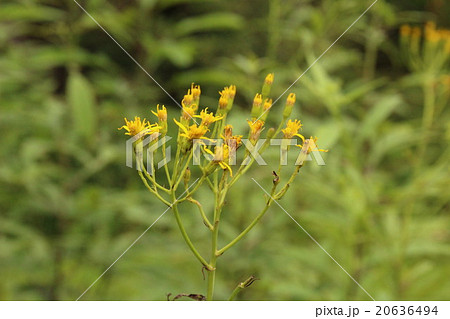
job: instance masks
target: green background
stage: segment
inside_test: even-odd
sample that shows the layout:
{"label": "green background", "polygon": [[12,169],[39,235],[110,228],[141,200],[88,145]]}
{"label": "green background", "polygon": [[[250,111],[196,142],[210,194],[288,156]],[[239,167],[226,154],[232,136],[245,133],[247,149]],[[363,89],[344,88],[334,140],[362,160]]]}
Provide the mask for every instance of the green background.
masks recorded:
{"label": "green background", "polygon": [[[166,208],[147,193],[134,170],[125,166],[125,136],[117,128],[123,124],[123,117],[140,116],[155,119],[149,111],[159,103],[168,106],[169,118],[180,116],[175,103],[71,0],[2,0],[0,4],[0,300],[75,300]],[[450,297],[449,196],[449,143],[450,137],[449,90],[436,79],[449,74],[449,63],[433,72],[411,68],[399,44],[398,27],[405,23],[420,26],[430,20],[447,29],[450,6],[447,1],[378,1],[291,89],[298,101],[293,115],[304,122],[304,134],[319,136],[319,146],[331,150],[323,155],[326,167],[308,163],[280,203],[376,300],[438,300]],[[147,0],[80,0],[80,4],[179,102],[192,82],[202,85],[201,106],[216,107],[219,89],[234,83],[238,90],[231,122],[238,133],[245,135],[251,102],[267,72],[276,73],[272,97],[277,98],[372,2],[351,0],[231,0],[227,1]],[[274,204],[258,226],[241,242],[219,259],[216,298],[225,300],[238,283],[253,274],[260,279],[238,297],[242,300],[369,300],[368,296],[279,208]],[[185,246],[170,210],[83,296],[82,300],[166,300],[166,293],[204,293],[206,285],[199,265]],[[272,165],[255,167],[233,189],[223,212],[219,244],[224,245],[244,228],[263,204],[263,192],[250,177],[270,188]],[[208,251],[206,231],[193,207],[187,205],[180,207],[189,233],[202,251]],[[432,73],[432,101],[436,106],[431,127],[423,128],[424,103],[430,103],[421,83]],[[284,104],[284,97],[274,107],[268,124],[275,124]],[[208,209],[213,201],[206,189],[198,195]],[[279,154],[275,148],[266,156],[273,159]]]}

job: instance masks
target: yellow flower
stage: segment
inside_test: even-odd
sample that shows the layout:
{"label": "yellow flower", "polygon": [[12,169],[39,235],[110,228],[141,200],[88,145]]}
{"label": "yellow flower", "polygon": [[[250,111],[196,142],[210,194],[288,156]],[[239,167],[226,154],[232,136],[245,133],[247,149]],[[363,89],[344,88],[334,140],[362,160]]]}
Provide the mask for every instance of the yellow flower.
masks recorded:
{"label": "yellow flower", "polygon": [[201,93],[200,85],[194,85],[194,83],[192,83],[191,86],[191,91],[190,91],[193,97],[194,101],[198,101],[199,98]]}
{"label": "yellow flower", "polygon": [[207,133],[208,129],[206,126],[202,125],[198,126],[199,125],[194,124],[188,127],[185,126],[176,120],[174,118],[175,123],[182,129],[184,133],[180,134],[180,136],[184,136],[190,140],[204,138],[202,139],[206,139],[207,138],[203,136]]}
{"label": "yellow flower", "polygon": [[295,136],[297,136],[301,138],[304,143],[305,139],[306,138],[297,132],[301,129],[302,125],[300,121],[301,120],[297,120],[291,121],[293,120],[288,120],[287,124],[285,129],[281,129],[284,134],[283,138],[289,139]]}
{"label": "yellow flower", "polygon": [[264,103],[263,109],[264,111],[268,111],[272,106],[273,102],[272,104],[272,99],[266,99]]}
{"label": "yellow flower", "polygon": [[308,139],[304,140],[304,143],[301,145],[295,145],[298,147],[303,148],[301,149],[306,148],[307,150],[307,154],[309,154],[313,151],[326,152],[328,152],[328,150],[320,149],[318,148],[317,143],[318,138],[316,137],[313,138],[312,136]]}
{"label": "yellow flower", "polygon": [[222,116],[214,116],[213,112],[207,113],[208,108],[205,108],[205,109],[201,111],[200,115],[195,115],[195,117],[203,119],[202,120],[201,125],[207,126],[211,125],[210,124],[222,119],[224,117]]}
{"label": "yellow flower", "polygon": [[192,104],[189,106],[185,105],[182,101],[182,118],[185,120],[189,120],[194,118],[196,110],[197,110],[197,106],[196,104]]}
{"label": "yellow flower", "polygon": [[253,107],[256,108],[260,108],[262,104],[262,95],[258,93],[257,93],[254,98],[253,103]]}
{"label": "yellow flower", "polygon": [[212,161],[214,164],[219,165],[222,169],[227,170],[229,170],[230,174],[231,177],[232,175],[232,170],[228,163],[227,164],[229,157],[229,149],[228,145],[224,144],[220,146],[215,146],[214,151],[214,153],[210,150],[205,147],[204,146],[204,150],[208,153],[213,156]]}
{"label": "yellow flower", "polygon": [[247,120],[247,122],[250,128],[250,138],[248,138],[252,141],[255,141],[259,139],[260,133],[262,132],[264,124],[264,121],[260,120],[251,121]]}
{"label": "yellow flower", "polygon": [[296,100],[296,96],[294,93],[290,93],[287,98],[284,110],[283,111],[283,118],[284,120],[288,118],[291,114]]}
{"label": "yellow flower", "polygon": [[296,100],[296,96],[295,93],[290,93],[288,96],[286,103],[286,105],[292,106],[294,105]]}
{"label": "yellow flower", "polygon": [[219,101],[219,108],[224,109],[228,106],[229,102],[233,100],[235,96],[236,92],[236,86],[234,85],[230,85],[229,87],[225,87],[222,91],[219,91],[220,96]]}
{"label": "yellow flower", "polygon": [[224,87],[224,89],[220,92],[218,93],[222,96],[226,97],[228,99],[234,99],[236,92],[236,87],[235,85],[231,85],[228,87]]}
{"label": "yellow flower", "polygon": [[224,109],[228,106],[229,99],[227,94],[224,94],[222,90],[220,93],[219,91],[220,96],[219,101],[219,108]]}
{"label": "yellow flower", "polygon": [[400,35],[403,37],[409,37],[411,33],[411,28],[410,26],[405,24],[400,27]]}
{"label": "yellow flower", "polygon": [[436,30],[436,25],[434,22],[430,22],[430,21],[425,24],[424,31],[425,39],[428,41],[433,42],[437,42],[441,40],[441,34],[439,30]]}
{"label": "yellow flower", "polygon": [[265,81],[265,83],[269,85],[271,85],[273,83],[274,79],[274,73],[270,73],[266,76]]}
{"label": "yellow flower", "polygon": [[260,114],[261,114],[262,98],[262,94],[257,93],[254,98],[252,107],[251,112],[252,119],[253,118],[259,118]]}
{"label": "yellow flower", "polygon": [[232,129],[233,129],[232,125],[226,125],[224,129],[224,134],[220,136],[224,139],[224,143],[229,147],[235,150],[241,145],[242,141],[242,135],[233,135]]}
{"label": "yellow flower", "polygon": [[421,37],[421,33],[422,33],[420,28],[418,27],[413,27],[411,33],[411,37],[415,39],[417,39]]}
{"label": "yellow flower", "polygon": [[230,85],[228,88],[228,94],[230,99],[234,99],[234,98],[236,94],[236,86],[234,85]]}
{"label": "yellow flower", "polygon": [[128,121],[127,118],[124,118],[126,125],[121,126],[123,127],[118,128],[118,130],[125,129],[127,132],[124,134],[127,135],[134,136],[142,132],[144,132],[143,136],[144,135],[150,135],[154,133],[158,132],[161,127],[156,124],[150,124],[145,118],[141,121],[140,117],[135,116],[135,120]]}
{"label": "yellow flower", "polygon": [[191,92],[189,89],[186,95],[185,94],[183,99],[182,101],[182,105],[184,109],[185,107],[194,109],[194,113],[197,109],[198,107],[199,106],[194,103],[194,97]]}
{"label": "yellow flower", "polygon": [[157,110],[156,112],[152,111],[153,114],[157,116],[159,121],[162,122],[168,121],[167,120],[167,110],[164,105],[163,105],[160,110],[159,103],[157,106]]}

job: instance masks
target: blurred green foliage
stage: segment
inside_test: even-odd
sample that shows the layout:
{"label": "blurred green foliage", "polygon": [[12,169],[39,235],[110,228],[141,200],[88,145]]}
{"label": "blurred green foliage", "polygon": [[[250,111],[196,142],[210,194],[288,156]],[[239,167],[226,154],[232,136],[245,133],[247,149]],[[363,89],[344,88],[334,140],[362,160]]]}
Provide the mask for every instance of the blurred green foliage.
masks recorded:
{"label": "blurred green foliage", "polygon": [[[0,300],[74,300],[166,209],[147,194],[134,171],[125,166],[125,142],[118,129],[124,116],[150,114],[148,107],[165,103],[172,115],[180,111],[172,100],[71,0],[7,0],[0,3],[0,128],[2,136],[0,178]],[[326,166],[306,165],[289,194],[280,203],[376,300],[426,300],[447,299],[450,294],[449,199],[450,182],[448,165],[450,132],[449,89],[441,79],[450,74],[448,61],[440,70],[413,70],[399,43],[398,30],[403,22],[419,26],[430,20],[447,29],[450,5],[441,1],[379,1],[292,88],[301,104],[295,112],[305,125],[305,134],[318,135],[320,146],[331,151],[325,155]],[[232,125],[243,133],[252,99],[266,73],[275,72],[274,96],[280,95],[372,2],[353,0],[282,0],[220,1],[180,0],[78,1],[175,99],[180,100],[192,81],[202,85],[202,105],[216,106],[219,88],[234,83],[238,89]],[[219,299],[226,299],[238,282],[254,274],[260,279],[239,296],[245,300],[366,300],[370,298],[275,204],[248,237],[220,259],[216,294]],[[87,300],[164,300],[167,293],[204,293],[205,286],[200,267],[186,249],[169,211],[82,299]],[[230,239],[246,226],[261,203],[262,192],[249,177],[236,185],[225,208],[221,236]],[[200,244],[205,234],[195,210],[187,205],[183,215],[192,239]],[[250,175],[270,188],[272,164],[255,168]],[[281,102],[272,113],[281,113]],[[278,153],[274,149],[269,157],[274,160]]]}

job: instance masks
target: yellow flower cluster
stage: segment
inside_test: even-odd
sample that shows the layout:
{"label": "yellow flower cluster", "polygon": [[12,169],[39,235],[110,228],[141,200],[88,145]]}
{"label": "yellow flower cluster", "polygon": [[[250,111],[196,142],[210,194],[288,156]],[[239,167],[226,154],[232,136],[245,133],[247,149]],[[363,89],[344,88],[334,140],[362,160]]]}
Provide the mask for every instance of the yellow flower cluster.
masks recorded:
{"label": "yellow flower cluster", "polygon": [[[436,43],[440,42],[444,43],[446,51],[450,53],[450,30],[446,29],[437,29],[435,22],[427,22],[424,27],[423,34],[425,41]],[[400,29],[400,34],[402,37],[419,38],[422,36],[422,31],[420,27],[412,27],[409,25],[402,25]]]}
{"label": "yellow flower cluster", "polygon": [[302,126],[300,120],[296,120],[292,121],[293,120],[288,120],[287,124],[285,129],[281,129],[284,134],[284,138],[289,139],[295,136],[296,136],[300,137],[304,142],[305,138],[302,135],[298,133]]}
{"label": "yellow flower cluster", "polygon": [[[125,134],[134,137],[133,149],[136,161],[137,172],[147,190],[172,210],[182,237],[193,254],[207,272],[209,277],[206,297],[199,295],[202,299],[213,300],[214,277],[217,267],[217,258],[243,238],[257,223],[267,211],[270,205],[284,196],[310,153],[314,151],[326,151],[317,148],[317,138],[305,139],[299,132],[303,126],[300,120],[290,118],[296,98],[292,92],[288,96],[278,125],[268,128],[264,138],[260,137],[267,126],[266,119],[275,107],[270,95],[271,87],[274,81],[274,73],[267,75],[260,92],[255,95],[251,108],[251,114],[247,120],[248,126],[248,137],[244,140],[242,135],[236,135],[231,124],[227,124],[227,117],[233,106],[236,93],[236,86],[230,85],[219,92],[217,111],[212,112],[206,107],[199,109],[201,94],[201,87],[192,83],[181,102],[181,112],[173,119],[177,129],[176,150],[175,158],[169,162],[168,146],[152,148],[166,141],[165,136],[168,132],[168,112],[165,106],[156,105],[156,110],[150,111],[157,117],[157,123],[152,124],[144,118],[136,117],[130,121],[125,118],[125,124],[118,129],[125,129]],[[260,163],[258,156],[262,154],[269,145],[282,145],[280,154],[287,154],[292,137],[298,137],[302,139],[301,151],[290,173],[281,167],[281,157],[278,170],[266,169],[266,176],[275,175],[270,195],[264,200],[265,206],[242,232],[220,249],[218,239],[221,214],[227,200],[229,190],[248,170],[255,162]],[[191,240],[185,227],[178,206],[184,202],[189,202],[197,206],[204,225],[211,231],[211,256],[209,262],[196,247],[195,242]],[[210,190],[214,201],[214,209],[207,211],[208,205],[202,205],[196,193]],[[158,169],[162,164],[165,170],[155,171],[154,155],[150,151],[159,153],[164,159],[157,163]],[[237,152],[240,146],[245,146],[245,152],[241,152],[243,161],[237,167],[232,166],[237,162]],[[243,288],[250,285],[254,280],[253,276],[240,284]],[[191,171],[190,164],[199,164],[198,172]],[[197,173],[201,174],[196,180],[191,182],[191,176]],[[144,135],[150,135],[150,143],[144,143]],[[281,143],[272,140],[280,134]],[[184,183],[184,193],[179,189]],[[195,140],[201,140],[199,147]],[[199,187],[207,185],[208,189]],[[196,152],[200,149],[204,154]],[[146,146],[148,152],[143,152]]]}
{"label": "yellow flower cluster", "polygon": [[424,25],[423,29],[417,26],[403,25],[400,28],[400,40],[403,51],[405,55],[405,59],[414,71],[420,71],[431,70],[438,73],[445,67],[450,56],[450,30],[446,29],[437,29],[435,22],[428,22]]}
{"label": "yellow flower cluster", "polygon": [[134,120],[132,120],[128,121],[127,118],[124,118],[126,124],[119,128],[118,127],[119,130],[124,129],[128,132],[124,133],[127,135],[134,136],[140,133],[144,136],[145,135],[150,135],[154,133],[158,133],[161,128],[158,124],[151,124],[144,118],[142,121],[141,118],[136,116]]}
{"label": "yellow flower cluster", "polygon": [[[201,90],[200,86],[192,83],[190,88],[184,96],[181,102],[181,114],[178,120],[172,119],[179,128],[177,141],[181,154],[186,154],[191,151],[194,139],[210,139],[223,138],[223,143],[215,146],[214,153],[211,148],[204,147],[205,151],[213,156],[212,163],[232,173],[232,169],[227,162],[231,153],[235,153],[242,143],[242,135],[233,135],[233,126],[226,123],[227,114],[231,110],[236,94],[236,86],[230,85],[219,92],[219,99],[217,112],[210,112],[207,106],[198,113]],[[260,138],[265,126],[265,121],[273,106],[273,101],[269,97],[271,86],[274,80],[274,76],[271,72],[265,79],[261,93],[257,93],[253,100],[251,120],[247,120],[249,127],[248,139],[254,145]],[[134,136],[143,132],[143,136],[155,133],[166,134],[168,130],[168,116],[166,106],[157,105],[155,111],[150,111],[158,118],[158,123],[151,124],[145,119],[141,120],[138,116],[132,122],[125,119],[126,124],[118,129],[125,129],[127,135]],[[299,132],[302,127],[300,120],[293,120],[289,119],[295,100],[295,94],[290,93],[286,101],[282,120],[278,129],[270,128],[267,133],[267,138],[273,138],[281,131],[284,139],[290,139],[296,136],[301,138],[304,144],[306,139]]]}

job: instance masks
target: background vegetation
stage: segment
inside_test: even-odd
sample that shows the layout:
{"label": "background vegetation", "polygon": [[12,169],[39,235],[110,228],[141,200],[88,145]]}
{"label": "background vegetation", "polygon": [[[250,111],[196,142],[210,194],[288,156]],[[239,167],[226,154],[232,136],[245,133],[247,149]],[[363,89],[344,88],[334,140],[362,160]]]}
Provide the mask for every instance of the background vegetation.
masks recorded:
{"label": "background vegetation", "polygon": [[[117,129],[125,117],[150,116],[149,109],[158,103],[168,105],[170,118],[180,111],[171,99],[71,0],[2,0],[0,6],[0,184],[0,300],[75,300],[165,209],[145,191],[133,169],[125,167],[125,139]],[[376,300],[427,300],[446,299],[450,296],[449,195],[450,116],[449,111],[449,60],[437,69],[424,62],[420,68],[412,66],[408,46],[400,46],[399,26],[406,23],[422,27],[426,21],[435,21],[440,28],[449,27],[450,4],[445,1],[378,1],[292,89],[299,102],[294,114],[305,123],[304,134],[320,136],[320,146],[331,151],[324,156],[327,166],[306,165],[282,204]],[[245,129],[251,101],[266,73],[275,72],[274,97],[280,95],[372,2],[351,0],[257,0],[245,1],[156,0],[80,1],[81,5],[177,100],[181,100],[192,81],[202,85],[202,104],[214,107],[222,87],[233,83],[238,87],[233,122],[237,131]],[[240,295],[242,300],[366,300],[370,298],[275,204],[248,237],[220,259],[216,296],[225,300],[237,283],[253,274],[261,279]],[[169,212],[84,296],[82,300],[164,300],[167,293],[204,293],[205,283],[199,266],[186,248]],[[222,238],[233,237],[251,220],[252,208],[261,205],[263,193],[249,177],[237,183],[223,215]],[[183,213],[193,240],[201,243],[204,231],[195,210],[187,205]],[[269,188],[272,166],[254,168],[249,175]],[[273,108],[281,110],[283,102]]]}

